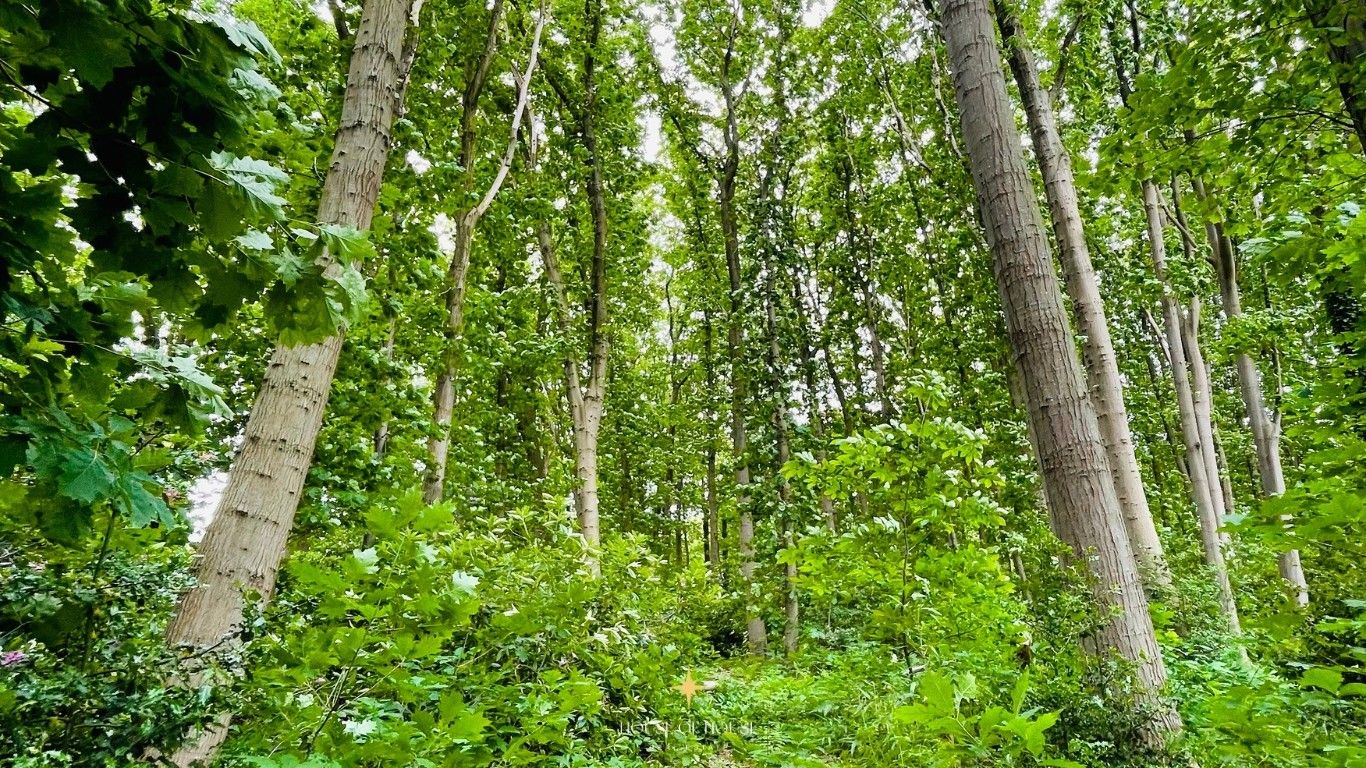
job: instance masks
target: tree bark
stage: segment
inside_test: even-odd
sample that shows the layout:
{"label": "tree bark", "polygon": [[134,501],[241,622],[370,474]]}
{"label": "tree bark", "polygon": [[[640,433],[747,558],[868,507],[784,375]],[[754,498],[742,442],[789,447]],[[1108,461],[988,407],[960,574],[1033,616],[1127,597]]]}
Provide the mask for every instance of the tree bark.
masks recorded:
{"label": "tree bark", "polygon": [[[1217,521],[1222,521],[1231,509],[1230,492],[1227,496],[1224,491],[1225,473],[1220,465],[1214,429],[1212,397],[1209,368],[1205,361],[1199,339],[1202,305],[1198,296],[1193,296],[1188,307],[1182,316],[1181,339],[1190,373],[1190,380],[1196,424],[1199,431],[1201,454],[1209,484]],[[1226,544],[1225,534],[1221,534],[1221,539]]]}
{"label": "tree bark", "polygon": [[1150,585],[1169,585],[1171,577],[1145,493],[1131,435],[1121,379],[1098,281],[1087,247],[1070,158],[1060,136],[1050,96],[1040,84],[1037,69],[1017,18],[1006,7],[1006,0],[996,0],[998,21],[1007,47],[1009,63],[1022,98],[1037,160],[1042,174],[1065,282],[1077,328],[1083,336],[1083,357],[1090,391],[1130,543]]}
{"label": "tree bark", "polygon": [[[824,463],[827,457],[827,436],[817,388],[816,363],[809,335],[810,327],[798,286],[793,281],[791,297],[796,310],[798,323],[801,329],[799,342],[800,362],[806,393],[806,398],[813,437],[817,444],[815,455],[818,462]],[[833,534],[838,534],[838,521],[834,503],[829,495],[823,492],[819,495],[819,504],[827,530]]]}
{"label": "tree bark", "polygon": [[713,330],[710,313],[704,310],[703,317],[704,348],[703,359],[708,407],[705,492],[706,514],[706,559],[715,574],[722,574],[721,557],[721,531],[717,485],[717,453],[716,420],[713,405],[716,388],[716,382],[713,352]]}
{"label": "tree bark", "polygon": [[1024,162],[995,41],[995,30],[988,0],[943,0],[941,19],[978,204],[993,258],[995,275],[1002,301],[1010,344],[1021,373],[1055,531],[1088,566],[1095,579],[1094,596],[1109,617],[1093,638],[1095,645],[1114,651],[1135,665],[1144,703],[1145,735],[1156,744],[1181,725],[1174,710],[1159,700],[1167,676],[1141,584],[1138,564],[1128,540],[1098,424],[1087,393],[1032,184]]}
{"label": "tree bark", "polygon": [[1239,621],[1233,593],[1227,576],[1218,529],[1221,494],[1215,489],[1205,452],[1213,452],[1213,446],[1204,442],[1189,372],[1181,314],[1167,276],[1163,214],[1159,192],[1154,182],[1145,179],[1142,188],[1151,257],[1155,277],[1163,288],[1162,305],[1170,366],[1176,393],[1191,492],[1196,506],[1205,562],[1211,569],[1219,591],[1221,606],[1231,631],[1239,632]]}
{"label": "tree bark", "polygon": [[[781,375],[781,356],[775,305],[777,298],[774,288],[774,265],[770,263],[765,283],[766,324],[769,340],[768,361],[772,382],[772,392],[774,399],[773,420],[776,442],[776,459],[775,476],[778,482],[782,539],[783,548],[790,553],[794,550],[795,542],[791,518],[791,486],[781,470],[791,460],[791,453],[788,424],[786,388]],[[797,570],[795,562],[789,559],[784,565],[784,616],[783,646],[786,654],[790,656],[797,652],[800,627],[800,611],[796,586]]]}
{"label": "tree bark", "polygon": [[[564,362],[567,395],[574,424],[573,438],[576,481],[574,499],[580,532],[585,541],[585,562],[594,578],[600,576],[600,531],[598,451],[604,405],[609,356],[607,258],[609,226],[600,152],[597,140],[598,103],[597,80],[597,50],[602,27],[602,4],[589,0],[585,7],[587,26],[580,72],[583,91],[582,99],[572,99],[559,79],[548,70],[546,74],[562,105],[574,118],[587,172],[585,192],[588,199],[592,232],[587,309],[587,382],[582,380],[579,357],[568,351]],[[547,226],[543,222],[537,232],[547,276],[556,288],[561,328],[567,340],[573,328],[565,284]]]}
{"label": "tree bark", "polygon": [[[219,506],[197,550],[197,585],[183,595],[166,632],[167,643],[200,654],[237,645],[247,593],[262,601],[270,600],[309,468],[344,338],[340,333],[315,344],[275,348],[246,426],[244,443],[235,458]],[[366,230],[371,223],[392,141],[391,128],[402,99],[404,39],[420,5],[412,0],[370,0],[365,5],[351,57],[336,140],[319,203],[318,222]],[[194,735],[170,760],[179,767],[210,761],[226,735],[230,714],[225,714],[205,730]],[[340,269],[329,252],[322,256],[329,273]],[[198,670],[187,669],[191,681]]]}
{"label": "tree bark", "polygon": [[725,110],[724,142],[725,150],[719,182],[719,205],[730,292],[728,327],[728,351],[730,360],[732,393],[731,430],[739,516],[738,547],[741,560],[740,567],[746,606],[746,638],[751,655],[764,655],[768,644],[766,626],[758,611],[755,582],[754,521],[749,488],[751,480],[748,453],[746,420],[748,397],[746,386],[743,317],[743,289],[740,263],[738,222],[735,204],[739,158],[737,99],[730,75],[738,22],[737,18],[732,21],[729,43],[724,55],[721,73],[721,86]]}
{"label": "tree bark", "polygon": [[586,559],[590,572],[597,576],[600,572],[596,553],[600,545],[600,532],[598,526],[599,497],[598,480],[598,440],[602,418],[602,394],[599,386],[595,397],[590,397],[594,389],[591,375],[589,387],[582,386],[579,358],[572,350],[573,320],[564,277],[560,268],[548,224],[542,222],[537,225],[538,244],[544,267],[544,273],[554,289],[560,332],[567,342],[563,365],[565,388],[573,427],[572,436],[576,483],[573,492],[575,508],[586,549]]}
{"label": "tree bark", "polygon": [[[445,286],[446,324],[443,330],[443,352],[433,397],[433,432],[428,441],[430,460],[424,479],[423,498],[426,503],[432,504],[442,501],[450,441],[450,429],[455,400],[455,379],[460,363],[459,345],[463,336],[466,286],[474,237],[479,222],[498,190],[513,159],[509,150],[491,186],[478,205],[458,212],[454,218],[453,248]],[[459,162],[463,170],[461,191],[468,192],[474,183],[478,132],[479,102],[498,48],[498,30],[502,20],[504,0],[493,0],[483,50],[465,69],[465,87],[461,95],[460,147]],[[519,92],[511,130],[510,147],[514,150],[522,115],[527,107],[527,84],[535,66],[540,35],[546,15],[542,13],[536,29],[526,76],[519,78]]]}
{"label": "tree bark", "polygon": [[[1235,357],[1235,366],[1239,381],[1241,395],[1254,443],[1261,490],[1264,498],[1276,497],[1286,492],[1279,445],[1281,427],[1278,416],[1274,419],[1266,408],[1261,377],[1256,363],[1246,351],[1239,351]],[[1231,241],[1224,235],[1222,225],[1217,222],[1207,222],[1206,234],[1213,257],[1220,289],[1222,310],[1226,318],[1234,320],[1242,315],[1236,256]],[[1309,592],[1299,551],[1292,549],[1281,553],[1278,558],[1278,571],[1292,591],[1296,605],[1303,607],[1309,604]],[[1195,178],[1193,182],[1197,196],[1203,198],[1206,194],[1202,180]],[[1173,199],[1176,210],[1180,212],[1179,199]]]}

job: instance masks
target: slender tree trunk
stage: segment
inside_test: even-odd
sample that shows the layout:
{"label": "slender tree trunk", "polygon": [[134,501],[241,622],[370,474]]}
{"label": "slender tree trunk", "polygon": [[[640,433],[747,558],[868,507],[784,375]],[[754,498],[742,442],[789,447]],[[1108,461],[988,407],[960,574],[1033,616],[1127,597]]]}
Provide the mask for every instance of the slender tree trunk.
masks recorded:
{"label": "slender tree trunk", "polygon": [[[390,435],[390,422],[386,416],[375,431],[372,441],[373,454],[378,457],[382,457],[386,453]],[[382,347],[381,353],[386,365],[392,363],[394,353],[397,327],[397,316],[389,316],[386,339]],[[386,375],[386,383],[389,377]]]}
{"label": "slender tree trunk", "polygon": [[[432,433],[428,440],[429,465],[426,470],[423,487],[423,501],[431,505],[442,500],[450,442],[450,429],[455,399],[454,382],[460,359],[458,345],[463,335],[466,284],[474,235],[482,213],[470,208],[458,212],[454,218],[453,246],[444,292],[447,319],[443,332],[443,351],[433,396]],[[479,101],[498,47],[498,28],[502,18],[503,0],[494,0],[489,13],[489,24],[482,53],[465,67],[465,87],[461,95],[461,118],[459,126],[460,149],[459,162],[464,171],[461,182],[462,191],[468,192],[474,180]]]}
{"label": "slender tree trunk", "polygon": [[1219,590],[1221,606],[1231,631],[1238,632],[1239,626],[1236,605],[1224,561],[1218,529],[1220,520],[1216,500],[1220,495],[1215,488],[1204,453],[1213,450],[1213,446],[1202,442],[1202,435],[1189,373],[1180,312],[1167,277],[1163,214],[1158,188],[1151,180],[1144,180],[1142,187],[1151,256],[1155,276],[1163,288],[1162,305],[1170,365],[1176,395],[1192,495],[1196,506],[1205,561],[1212,571]]}
{"label": "slender tree trunk", "polygon": [[726,153],[722,163],[719,190],[719,204],[730,291],[730,308],[728,322],[728,350],[730,359],[732,392],[731,427],[739,516],[738,547],[741,560],[740,568],[746,600],[746,634],[750,653],[763,656],[767,647],[767,630],[758,610],[755,581],[754,520],[749,488],[751,482],[748,455],[746,418],[748,399],[746,384],[743,319],[743,287],[740,261],[738,223],[734,200],[739,162],[739,142],[736,98],[728,69],[732,63],[737,19],[732,24],[730,45],[725,54],[722,75],[722,89],[725,106],[726,124],[724,132]]}
{"label": "slender tree trunk", "polygon": [[450,444],[450,430],[455,400],[455,378],[459,363],[458,345],[463,334],[464,318],[464,299],[474,228],[467,215],[457,215],[453,236],[454,245],[446,283],[446,325],[443,331],[443,352],[433,398],[433,432],[428,439],[428,451],[430,464],[426,469],[423,484],[423,501],[428,504],[439,503],[443,498],[447,463]]}
{"label": "slender tree trunk", "polygon": [[[592,385],[586,387],[581,383],[580,362],[567,342],[563,366],[566,393],[573,427],[572,440],[576,480],[573,496],[581,534],[585,540],[586,558],[590,571],[596,576],[599,572],[596,553],[601,541],[598,523],[599,498],[598,477],[598,440],[602,416],[602,396],[591,397]],[[573,322],[564,276],[560,268],[548,224],[542,222],[537,225],[538,244],[544,267],[544,273],[554,289],[561,335],[568,341],[572,338]]]}
{"label": "slender tree trunk", "polygon": [[[773,419],[777,448],[775,475],[778,481],[782,538],[783,548],[791,553],[795,547],[791,516],[791,487],[781,470],[791,459],[786,399],[780,364],[781,356],[775,305],[777,298],[774,289],[774,265],[770,264],[765,284],[766,323],[769,340],[768,362],[772,379],[772,394],[775,398]],[[789,657],[797,652],[800,627],[799,605],[796,587],[797,570],[795,562],[789,559],[784,565],[784,615],[783,648]]]}
{"label": "slender tree trunk", "polygon": [[[1185,465],[1196,507],[1204,557],[1213,574],[1220,596],[1220,602],[1231,632],[1238,633],[1240,628],[1236,605],[1224,561],[1219,533],[1221,494],[1215,489],[1218,473],[1211,472],[1203,452],[1214,452],[1213,442],[1203,443],[1186,356],[1186,344],[1183,338],[1181,312],[1166,274],[1165,222],[1160,192],[1153,179],[1143,179],[1141,186],[1150,252],[1155,276],[1163,288],[1162,305],[1166,338],[1166,350],[1172,374],[1186,455]],[[1107,20],[1111,47],[1121,102],[1127,106],[1132,89],[1126,67],[1123,46],[1113,20]],[[1140,52],[1138,19],[1131,16],[1130,28],[1133,53]]]}
{"label": "slender tree trunk", "polygon": [[[578,140],[584,150],[587,175],[585,190],[589,204],[592,233],[587,309],[588,331],[587,382],[581,381],[578,358],[571,354],[565,360],[566,388],[569,394],[571,416],[574,420],[574,446],[576,473],[575,503],[580,532],[586,544],[585,561],[592,575],[599,576],[600,529],[598,452],[610,351],[607,274],[608,218],[600,152],[597,140],[598,101],[596,53],[602,26],[602,4],[590,0],[586,7],[587,23],[585,46],[581,69],[583,96],[579,102],[568,98],[564,86],[552,77],[551,84],[560,98],[561,105],[574,116],[578,125]],[[567,336],[572,326],[564,280],[554,255],[549,230],[543,226],[538,233],[539,246],[546,259],[547,275],[557,286],[562,328]],[[552,263],[556,275],[550,274]]]}
{"label": "slender tree trunk", "polygon": [[1096,417],[1087,394],[1034,190],[1022,155],[995,40],[995,27],[988,0],[943,0],[942,23],[978,204],[993,256],[995,276],[1002,299],[1011,348],[1021,372],[1055,530],[1087,564],[1095,579],[1094,595],[1109,617],[1093,638],[1097,646],[1114,651],[1134,664],[1145,703],[1145,731],[1155,744],[1181,726],[1175,711],[1159,699],[1167,675],[1152,625],[1136,559],[1130,547]]}
{"label": "slender tree trunk", "polygon": [[[230,649],[238,644],[246,592],[265,602],[271,597],[313,453],[343,341],[340,333],[315,344],[275,348],[247,423],[243,445],[236,456],[218,508],[197,551],[197,585],[183,595],[167,630],[167,643],[203,654],[217,648]],[[371,222],[392,140],[391,127],[402,98],[404,39],[416,7],[413,0],[369,0],[363,11],[350,62],[338,131],[319,206],[318,222],[367,230]],[[170,758],[179,767],[210,761],[226,735],[230,714],[225,714]],[[324,254],[328,270],[337,270],[332,254]],[[188,669],[191,680],[199,672]]]}
{"label": "slender tree trunk", "polygon": [[1083,336],[1083,356],[1092,400],[1131,545],[1150,584],[1168,585],[1171,578],[1145,493],[1131,435],[1123,395],[1123,387],[1099,285],[1086,244],[1070,157],[1060,137],[1050,96],[1040,83],[1034,60],[1017,18],[1006,7],[1006,0],[997,0],[998,21],[1007,44],[1009,62],[1025,107],[1031,137],[1042,175],[1064,276],[1077,328]]}
{"label": "slender tree trunk", "polygon": [[[460,361],[460,349],[464,326],[464,302],[473,241],[478,224],[489,208],[509,173],[517,148],[522,117],[529,111],[529,82],[537,63],[540,41],[547,17],[543,6],[535,26],[526,72],[519,76],[515,70],[511,73],[517,84],[517,97],[511,121],[509,143],[489,187],[473,207],[459,212],[455,217],[454,246],[447,277],[445,296],[447,320],[444,330],[442,362],[433,399],[433,428],[428,444],[430,465],[424,479],[423,497],[426,504],[438,503],[444,496],[446,468],[450,442],[450,428],[455,399],[454,383]],[[479,101],[497,51],[504,0],[493,0],[489,10],[489,24],[482,54],[465,68],[466,85],[461,98],[462,114],[460,128],[460,164],[464,172],[460,191],[466,193],[472,190],[474,179]]]}
{"label": "slender tree trunk", "polygon": [[715,574],[722,573],[721,554],[721,531],[717,485],[716,417],[711,404],[715,396],[716,384],[713,351],[713,330],[709,312],[704,311],[704,351],[703,358],[708,406],[705,491],[706,517],[706,546],[707,560]]}
{"label": "slender tree trunk", "polygon": [[[1256,363],[1246,351],[1239,351],[1234,359],[1241,395],[1254,443],[1259,480],[1263,497],[1270,498],[1284,494],[1285,484],[1280,455],[1280,418],[1273,418],[1266,408],[1261,377]],[[1221,296],[1222,311],[1227,319],[1234,320],[1242,315],[1236,256],[1230,240],[1224,235],[1221,224],[1210,222],[1206,226],[1206,234],[1214,260]],[[1299,551],[1293,548],[1278,555],[1278,570],[1294,594],[1295,603],[1302,607],[1309,604],[1309,593]],[[1206,197],[1203,182],[1197,178],[1192,181],[1198,197]],[[1179,198],[1173,198],[1175,211],[1180,212]]]}
{"label": "slender tree trunk", "polygon": [[[805,388],[806,401],[813,437],[817,444],[815,456],[822,463],[827,459],[827,434],[824,416],[821,406],[817,381],[817,364],[810,337],[811,330],[810,323],[799,285],[800,275],[794,270],[789,276],[790,298],[796,313],[797,324],[800,328],[799,343],[800,364]],[[827,529],[832,533],[838,533],[838,521],[834,502],[826,493],[820,493],[819,503]]]}
{"label": "slender tree trunk", "polygon": [[[1229,500],[1224,491],[1225,473],[1221,470],[1214,430],[1212,395],[1208,365],[1205,361],[1199,339],[1202,306],[1198,297],[1192,297],[1190,305],[1182,319],[1181,338],[1190,372],[1190,381],[1196,425],[1199,431],[1201,454],[1210,489],[1216,520],[1222,521],[1231,509]],[[1227,544],[1226,534],[1220,533],[1220,540]]]}

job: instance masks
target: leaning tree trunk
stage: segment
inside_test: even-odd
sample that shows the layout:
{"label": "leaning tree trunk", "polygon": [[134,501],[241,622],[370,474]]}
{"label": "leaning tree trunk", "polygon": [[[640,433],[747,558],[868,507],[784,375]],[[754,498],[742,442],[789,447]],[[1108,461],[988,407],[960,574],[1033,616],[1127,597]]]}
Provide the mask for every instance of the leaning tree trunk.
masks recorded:
{"label": "leaning tree trunk", "polygon": [[1163,287],[1162,303],[1168,355],[1176,394],[1191,491],[1196,508],[1205,562],[1212,570],[1219,590],[1221,605],[1231,631],[1238,631],[1239,622],[1233,594],[1228,578],[1219,535],[1219,514],[1216,499],[1221,499],[1220,493],[1215,487],[1216,479],[1210,476],[1204,452],[1213,452],[1213,446],[1203,443],[1189,372],[1180,311],[1167,278],[1163,215],[1158,189],[1151,180],[1145,180],[1142,185],[1150,252],[1155,277]]}
{"label": "leaning tree trunk", "polygon": [[[500,168],[490,189],[479,204],[457,213],[454,220],[453,247],[445,285],[446,322],[443,331],[443,346],[433,399],[432,432],[428,440],[429,463],[422,482],[424,503],[436,504],[444,497],[451,428],[455,402],[455,381],[460,362],[459,346],[464,332],[464,304],[473,243],[478,224],[506,174],[506,168]],[[494,0],[489,10],[488,26],[482,51],[473,68],[469,69],[461,99],[460,142],[459,165],[463,170],[458,189],[466,194],[472,191],[474,181],[478,132],[479,102],[498,48],[499,32],[504,6],[503,0]],[[536,27],[530,63],[525,77],[520,79],[518,97],[514,115],[511,141],[515,143],[521,116],[526,108],[526,88],[535,60],[544,18],[543,13]],[[510,153],[505,159],[505,165],[511,162]]]}
{"label": "leaning tree trunk", "polygon": [[[1270,498],[1282,495],[1286,490],[1280,454],[1280,422],[1269,415],[1265,404],[1262,380],[1256,363],[1246,351],[1239,351],[1234,358],[1241,394],[1255,446],[1258,473],[1263,497]],[[1205,229],[1215,259],[1216,273],[1220,287],[1223,314],[1230,320],[1237,320],[1242,314],[1236,259],[1232,244],[1218,223],[1209,223]],[[1278,570],[1293,592],[1296,604],[1302,607],[1309,604],[1309,592],[1299,550],[1291,549],[1279,554]],[[1203,184],[1197,178],[1196,195],[1204,195]]]}
{"label": "leaning tree trunk", "polygon": [[1084,337],[1083,354],[1088,383],[1130,543],[1151,584],[1168,585],[1171,579],[1140,475],[1123,396],[1123,387],[1098,282],[1085,240],[1076,187],[1069,156],[1061,140],[1049,94],[1040,84],[1035,63],[1016,16],[1006,10],[1005,0],[997,0],[998,21],[1007,44],[1008,59],[1025,108],[1032,141],[1043,179],[1067,290],[1077,327]]}
{"label": "leaning tree trunk", "polygon": [[[1199,338],[1202,305],[1198,297],[1192,297],[1189,307],[1185,313],[1182,324],[1182,340],[1190,373],[1190,380],[1196,425],[1199,431],[1201,454],[1205,467],[1205,471],[1211,490],[1215,520],[1222,521],[1232,508],[1232,493],[1225,471],[1219,460],[1219,447],[1215,437],[1213,414],[1213,398],[1208,365],[1205,360]],[[1227,534],[1220,531],[1219,538],[1225,547],[1229,542]]]}
{"label": "leaning tree trunk", "polygon": [[1055,531],[1087,564],[1094,578],[1094,595],[1108,619],[1092,639],[1099,648],[1112,650],[1135,665],[1148,739],[1158,743],[1181,725],[1175,711],[1159,700],[1166,673],[1140,580],[1138,564],[1129,543],[1096,418],[1088,397],[1043,224],[1023,157],[995,41],[995,30],[988,0],[943,0],[942,23],[978,205],[993,256],[995,276],[1002,299],[1010,345],[1021,373]]}
{"label": "leaning tree trunk", "polygon": [[[315,344],[276,347],[249,417],[242,447],[235,458],[218,508],[197,551],[197,585],[183,595],[165,634],[170,645],[187,648],[198,655],[236,645],[248,591],[264,601],[270,599],[311,460],[344,339],[340,333]],[[322,190],[318,222],[366,230],[371,222],[391,144],[392,121],[401,101],[405,35],[415,8],[414,0],[370,0],[365,6],[355,39],[334,150]],[[209,761],[225,737],[230,716],[226,713],[171,758],[178,767]],[[332,254],[323,254],[329,271],[337,270]]]}

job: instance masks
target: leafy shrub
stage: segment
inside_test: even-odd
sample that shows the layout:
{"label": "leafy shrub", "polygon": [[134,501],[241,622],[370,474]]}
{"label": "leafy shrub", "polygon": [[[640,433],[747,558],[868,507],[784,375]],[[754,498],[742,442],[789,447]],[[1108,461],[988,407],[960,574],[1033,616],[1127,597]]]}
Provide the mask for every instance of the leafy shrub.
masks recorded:
{"label": "leafy shrub", "polygon": [[166,645],[161,634],[178,592],[190,584],[186,571],[188,559],[183,547],[124,541],[112,546],[38,552],[0,543],[0,716],[0,764],[18,766],[124,766],[136,762],[147,748],[170,749],[223,702],[203,690],[167,685],[180,660]]}

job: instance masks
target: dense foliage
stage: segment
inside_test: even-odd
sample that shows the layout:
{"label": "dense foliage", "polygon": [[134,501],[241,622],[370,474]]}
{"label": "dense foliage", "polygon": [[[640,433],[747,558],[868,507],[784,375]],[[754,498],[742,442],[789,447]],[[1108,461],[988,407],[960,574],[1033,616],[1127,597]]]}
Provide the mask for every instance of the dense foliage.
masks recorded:
{"label": "dense foliage", "polygon": [[[1003,52],[1026,45],[1056,114],[1113,345],[1136,463],[1166,559],[1142,581],[1169,680],[1158,699],[1098,639],[1110,621],[1087,553],[1071,550],[1050,505],[1024,381],[994,278],[942,29],[947,2],[384,0],[0,0],[0,766],[117,766],[168,761],[231,714],[217,766],[468,766],[1366,766],[1366,50],[1366,14],[1353,2],[996,0]],[[234,540],[268,595],[244,588],[242,621],[209,647],[167,643],[215,512],[225,480],[274,471],[234,467],[264,376],[284,366],[271,350],[334,342],[343,349],[326,408],[281,552]],[[336,179],[335,137],[384,112],[373,104],[348,124],[357,86],[386,76],[397,118],[380,132],[388,158],[368,231],[318,221],[321,190]],[[381,44],[365,24],[379,7],[400,8],[410,27],[379,73],[347,73],[353,51]],[[1029,136],[1028,84],[1003,68],[1040,202],[1054,178]],[[1222,515],[1202,530],[1199,468]],[[1149,723],[1170,706],[1184,727],[1155,741]],[[1267,480],[1267,436],[1283,469],[1283,490]],[[1308,602],[1284,567],[1291,551],[1301,558]]]}

